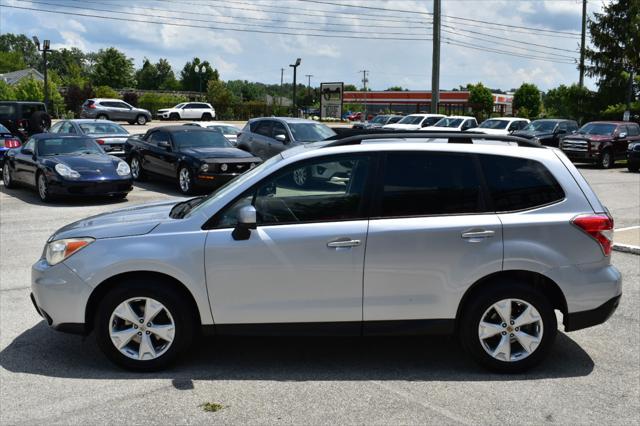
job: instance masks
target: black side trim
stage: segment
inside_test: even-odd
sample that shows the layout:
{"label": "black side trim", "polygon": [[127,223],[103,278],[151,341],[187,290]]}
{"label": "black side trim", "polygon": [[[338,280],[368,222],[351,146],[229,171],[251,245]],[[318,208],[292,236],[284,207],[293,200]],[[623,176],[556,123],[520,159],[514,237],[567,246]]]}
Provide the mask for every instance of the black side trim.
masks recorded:
{"label": "black side trim", "polygon": [[429,319],[427,320],[396,320],[359,322],[361,321],[345,322],[284,323],[248,324],[228,324],[206,325],[202,326],[202,334],[207,335],[265,336],[362,336],[409,335],[442,335],[453,334],[455,329],[455,319]]}
{"label": "black side trim", "polygon": [[84,323],[61,323],[54,327],[55,330],[66,333],[82,335],[86,335],[88,334]]}
{"label": "black side trim", "polygon": [[40,311],[39,307],[38,307],[34,296],[33,293],[30,293],[30,298],[32,302],[35,309],[40,316],[43,317],[42,313]]}
{"label": "black side trim", "polygon": [[603,323],[608,320],[618,307],[621,296],[620,294],[604,303],[596,309],[571,313],[565,316],[564,321],[565,331],[574,331],[597,325]]}

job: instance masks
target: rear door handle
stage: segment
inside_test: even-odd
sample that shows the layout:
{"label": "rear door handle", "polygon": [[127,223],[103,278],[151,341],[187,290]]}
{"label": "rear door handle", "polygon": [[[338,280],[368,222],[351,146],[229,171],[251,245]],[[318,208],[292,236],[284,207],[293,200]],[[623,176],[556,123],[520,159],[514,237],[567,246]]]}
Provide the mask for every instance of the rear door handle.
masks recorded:
{"label": "rear door handle", "polygon": [[489,238],[494,236],[495,235],[495,231],[489,230],[484,230],[480,231],[473,231],[465,232],[461,234],[462,238],[467,239],[472,239]]}
{"label": "rear door handle", "polygon": [[326,247],[334,248],[338,248],[351,247],[358,246],[362,243],[361,242],[360,240],[344,238],[345,239],[340,239],[328,242]]}

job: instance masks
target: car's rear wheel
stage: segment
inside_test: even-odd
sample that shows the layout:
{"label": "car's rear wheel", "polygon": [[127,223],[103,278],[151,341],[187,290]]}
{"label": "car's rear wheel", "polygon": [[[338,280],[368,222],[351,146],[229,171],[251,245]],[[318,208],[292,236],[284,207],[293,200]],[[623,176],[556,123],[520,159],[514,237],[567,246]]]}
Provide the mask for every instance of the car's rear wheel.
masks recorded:
{"label": "car's rear wheel", "polygon": [[5,162],[3,166],[2,172],[3,182],[5,187],[10,189],[15,187],[15,183],[14,183],[12,174],[11,173],[10,166]]}
{"label": "car's rear wheel", "polygon": [[207,121],[212,119],[212,117],[210,113],[204,113],[203,115],[202,113],[201,120],[203,121]]}
{"label": "car's rear wheel", "polygon": [[108,116],[105,114],[98,114],[96,117],[96,119],[101,120],[108,120]]}
{"label": "car's rear wheel", "polygon": [[512,282],[505,282],[490,287],[476,294],[465,307],[459,325],[459,333],[462,344],[475,361],[486,368],[501,373],[517,373],[533,367],[543,360],[549,351],[557,332],[557,324],[555,313],[549,300],[541,293],[535,289],[526,285]]}
{"label": "car's rear wheel", "polygon": [[598,167],[606,169],[613,167],[614,161],[610,150],[608,149],[604,151],[603,151],[598,160]]}
{"label": "car's rear wheel", "polygon": [[120,286],[109,292],[101,302],[96,313],[95,324],[96,339],[99,346],[108,358],[115,364],[127,369],[142,371],[152,371],[162,369],[174,362],[191,344],[195,326],[194,317],[184,296],[172,288],[157,282],[149,283],[138,280],[128,280]]}
{"label": "car's rear wheel", "polygon": [[139,125],[144,125],[147,123],[147,119],[146,116],[142,115],[138,115],[136,119],[136,123]]}
{"label": "car's rear wheel", "polygon": [[42,172],[38,174],[37,178],[37,187],[39,198],[40,196],[41,201],[46,202],[51,202],[53,197],[51,196],[48,182],[45,175]]}
{"label": "car's rear wheel", "polygon": [[130,165],[131,172],[133,179],[137,181],[141,181],[145,180],[145,176],[144,171],[142,167],[141,162],[138,156],[136,155],[135,155],[131,157],[130,162],[129,161]]}
{"label": "car's rear wheel", "polygon": [[193,177],[191,172],[189,168],[183,165],[179,170],[178,175],[178,188],[181,193],[187,195],[192,194],[194,187]]}
{"label": "car's rear wheel", "polygon": [[638,172],[640,169],[640,163],[633,163],[629,161],[627,167],[630,172]]}

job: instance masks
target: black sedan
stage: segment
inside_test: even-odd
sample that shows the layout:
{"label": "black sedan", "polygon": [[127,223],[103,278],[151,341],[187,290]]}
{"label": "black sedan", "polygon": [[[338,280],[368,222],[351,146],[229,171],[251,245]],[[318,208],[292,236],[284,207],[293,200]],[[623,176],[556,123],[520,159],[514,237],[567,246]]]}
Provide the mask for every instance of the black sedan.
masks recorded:
{"label": "black sedan", "polygon": [[37,189],[41,200],[47,202],[58,196],[65,195],[109,196],[123,199],[132,189],[132,177],[127,163],[113,156],[106,154],[100,146],[91,138],[78,136],[66,136],[44,133],[32,136],[21,148],[11,149],[5,154],[5,164],[3,168],[3,179],[5,187],[12,188],[19,184]]}
{"label": "black sedan", "polygon": [[129,162],[134,179],[141,180],[152,176],[177,180],[179,192],[190,195],[197,187],[217,187],[259,164],[261,159],[234,147],[219,131],[193,126],[166,126],[150,129],[144,136],[135,135],[129,138],[125,146],[126,157]]}
{"label": "black sedan", "polygon": [[116,123],[107,120],[87,119],[75,119],[71,120],[62,120],[53,125],[48,132],[63,135],[84,135],[92,138],[108,153],[115,156],[124,157],[124,145],[129,136],[129,132],[123,127]]}

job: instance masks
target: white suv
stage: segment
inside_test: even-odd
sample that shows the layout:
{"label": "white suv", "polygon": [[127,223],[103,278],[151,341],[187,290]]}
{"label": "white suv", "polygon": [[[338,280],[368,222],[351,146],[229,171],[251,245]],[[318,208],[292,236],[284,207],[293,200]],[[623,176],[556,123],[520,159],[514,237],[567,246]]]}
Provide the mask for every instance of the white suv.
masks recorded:
{"label": "white suv", "polygon": [[188,102],[186,103],[181,103],[169,109],[161,109],[157,111],[157,116],[159,119],[182,120],[186,119],[191,120],[197,119],[204,120],[211,120],[215,118],[215,111],[211,104],[198,102]]}

